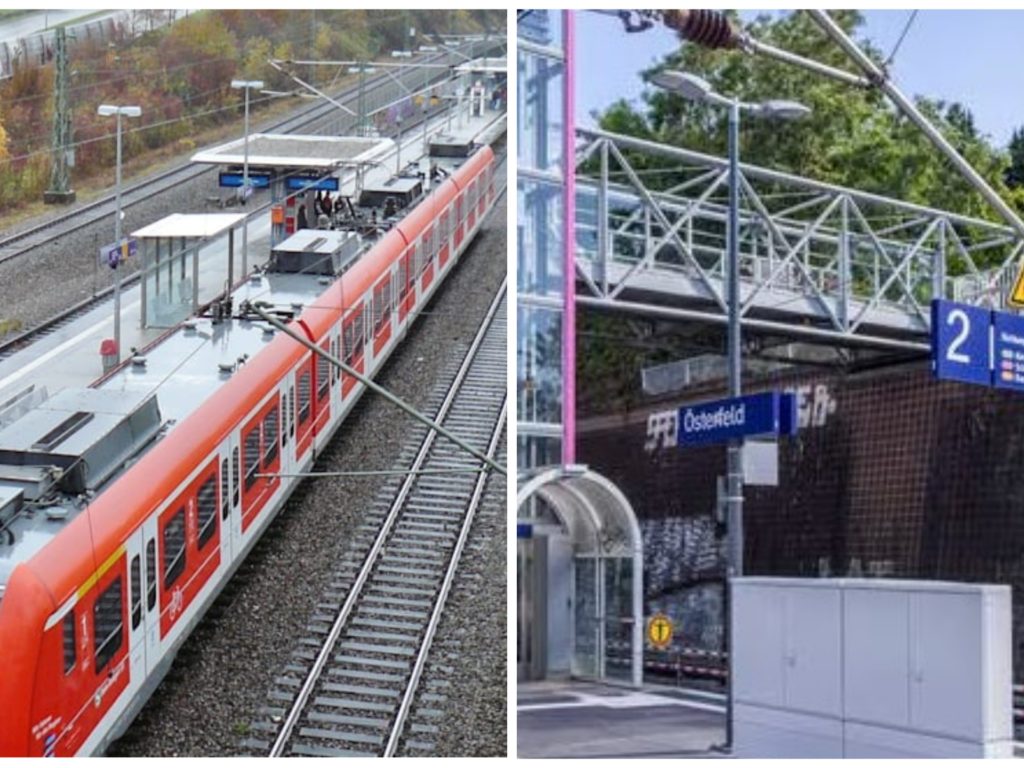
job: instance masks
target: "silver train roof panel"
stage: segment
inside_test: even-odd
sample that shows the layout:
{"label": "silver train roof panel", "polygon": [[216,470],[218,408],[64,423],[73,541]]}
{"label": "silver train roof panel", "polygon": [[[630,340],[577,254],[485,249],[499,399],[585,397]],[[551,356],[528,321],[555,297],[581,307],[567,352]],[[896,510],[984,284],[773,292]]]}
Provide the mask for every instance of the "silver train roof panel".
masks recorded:
{"label": "silver train roof panel", "polygon": [[[266,323],[241,319],[230,319],[215,323],[209,318],[195,318],[162,338],[154,347],[140,354],[145,364],[128,364],[96,387],[85,390],[62,390],[20,417],[0,432],[0,448],[6,439],[12,448],[30,446],[32,440],[38,440],[44,426],[58,426],[46,410],[65,416],[94,408],[96,414],[56,447],[60,450],[89,442],[92,432],[110,427],[150,401],[158,405],[164,433],[177,427],[231,377],[220,369],[221,364],[236,365],[253,357],[275,337]],[[7,481],[0,475],[0,521],[7,521],[0,529],[0,594],[16,564],[30,558],[79,513],[85,502],[80,494],[55,493],[56,485],[45,467],[7,467]],[[314,302],[333,280],[302,274],[269,274],[258,276],[237,287],[232,294],[236,307],[242,300],[258,298],[284,310],[298,311]],[[24,503],[25,489],[51,488],[47,507]],[[150,439],[136,456],[144,454],[156,442]]]}

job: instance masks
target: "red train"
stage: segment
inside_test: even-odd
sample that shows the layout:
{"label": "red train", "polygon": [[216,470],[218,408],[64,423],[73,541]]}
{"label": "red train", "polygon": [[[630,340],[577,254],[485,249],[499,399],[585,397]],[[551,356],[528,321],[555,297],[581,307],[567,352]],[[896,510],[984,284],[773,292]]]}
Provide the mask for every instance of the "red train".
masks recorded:
{"label": "red train", "polygon": [[[275,475],[303,471],[332,435],[364,387],[283,334],[263,334],[261,347],[184,418],[67,520],[47,543],[11,567],[0,598],[0,702],[0,755],[25,756],[98,754],[123,733],[169,668],[177,650],[298,483],[296,479]],[[498,195],[494,152],[485,147],[475,152],[292,321],[307,337],[369,375],[377,371],[403,337],[406,329],[469,244]],[[246,319],[232,319],[215,331],[222,344],[259,334]],[[151,363],[160,356],[162,343],[147,353]],[[195,333],[195,324],[171,334]]]}

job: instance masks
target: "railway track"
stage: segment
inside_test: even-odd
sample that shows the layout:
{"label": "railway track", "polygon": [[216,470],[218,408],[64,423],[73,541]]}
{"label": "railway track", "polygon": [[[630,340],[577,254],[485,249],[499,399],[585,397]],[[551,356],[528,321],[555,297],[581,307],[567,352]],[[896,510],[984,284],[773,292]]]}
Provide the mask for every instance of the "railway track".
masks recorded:
{"label": "railway track", "polygon": [[[277,679],[259,718],[241,747],[252,754],[323,756],[394,755],[404,749],[430,751],[420,735],[437,727],[423,721],[437,714],[425,705],[440,694],[421,692],[426,677],[432,674],[427,658],[478,508],[486,499],[489,473],[478,471],[481,463],[426,428],[416,428],[395,466],[400,478],[385,483],[371,509],[366,512],[352,540],[365,554],[342,563],[285,669]],[[502,283],[462,363],[452,362],[451,384],[436,392],[426,409],[433,417],[491,457],[502,455],[507,408],[506,363],[506,280]]]}
{"label": "railway track", "polygon": [[[113,216],[115,209],[115,195],[108,195],[57,215],[44,222],[0,238],[0,263],[15,259],[49,242]],[[122,188],[122,209],[127,209],[137,203],[194,180],[202,175],[212,173],[214,169],[189,163],[174,167]],[[337,107],[331,104],[317,103],[299,113],[259,128],[259,132],[293,132],[304,129],[328,117],[336,117]],[[364,86],[364,99],[383,89],[396,87],[393,78],[385,73],[368,81]],[[359,86],[352,86],[333,97],[346,104],[358,98]],[[435,54],[424,60],[430,62],[449,54]],[[477,43],[472,43],[469,55],[474,55]],[[353,124],[356,118],[349,116]]]}

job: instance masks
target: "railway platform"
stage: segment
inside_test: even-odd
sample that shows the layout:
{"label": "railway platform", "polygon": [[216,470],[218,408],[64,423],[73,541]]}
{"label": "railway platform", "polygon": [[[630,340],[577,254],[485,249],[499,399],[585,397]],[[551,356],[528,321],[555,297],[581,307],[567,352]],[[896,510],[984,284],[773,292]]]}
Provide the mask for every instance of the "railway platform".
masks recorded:
{"label": "railway platform", "polygon": [[[103,341],[113,336],[113,299],[108,299],[33,340],[31,344],[0,359],[0,403],[8,402],[30,388],[45,389],[52,395],[61,389],[88,387],[104,375],[100,348]],[[448,134],[462,141],[487,141],[504,122],[504,115],[487,109],[480,116],[464,114],[453,120],[443,113],[430,119],[426,130],[411,131],[401,137],[401,156],[411,162],[422,155],[425,138]],[[124,287],[121,303],[122,360],[128,359],[132,348],[143,350],[168,331],[161,327],[143,328],[141,286],[137,281]],[[206,298],[222,291],[229,273],[227,232],[205,244],[199,251],[197,277],[198,293]],[[270,212],[265,208],[249,213],[248,234],[248,268],[267,261],[271,241]],[[362,176],[364,184],[382,183],[394,174],[399,148],[398,141],[391,141]],[[236,232],[231,270],[234,275],[242,276],[242,248]],[[341,172],[342,188],[351,183],[355,170]],[[203,210],[203,201],[197,201],[196,210]]]}
{"label": "railway platform", "polygon": [[517,753],[520,758],[710,758],[722,756],[712,748],[723,741],[725,724],[724,706],[720,698],[694,691],[656,687],[637,689],[573,680],[519,683],[517,690]]}

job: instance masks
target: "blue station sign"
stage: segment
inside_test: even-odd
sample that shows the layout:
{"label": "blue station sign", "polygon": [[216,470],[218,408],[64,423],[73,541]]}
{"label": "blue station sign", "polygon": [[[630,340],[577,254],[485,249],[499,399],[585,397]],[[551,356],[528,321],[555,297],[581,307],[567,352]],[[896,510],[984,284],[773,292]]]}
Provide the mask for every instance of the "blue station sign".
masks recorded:
{"label": "blue station sign", "polygon": [[1024,391],[1024,317],[1003,312],[993,312],[993,361],[992,382],[995,387]]}
{"label": "blue station sign", "polygon": [[[991,361],[991,336],[993,320],[991,310],[945,300],[938,299],[933,301],[931,309],[932,331],[932,361],[933,371],[937,378],[986,385],[992,384]],[[1002,316],[1007,313],[994,313]]]}
{"label": "blue station sign", "polygon": [[[238,188],[243,187],[244,174],[237,172],[221,172],[219,175],[219,187]],[[251,188],[268,188],[270,185],[270,178],[269,174],[255,173],[248,174],[248,183]]]}
{"label": "blue station sign", "polygon": [[291,176],[287,178],[286,185],[288,190],[297,191],[316,190],[337,192],[340,188],[339,179],[335,177],[331,177],[319,178],[311,176]]}
{"label": "blue station sign", "polygon": [[533,534],[533,528],[532,524],[528,523],[517,522],[517,539],[531,539]]}
{"label": "blue station sign", "polygon": [[120,243],[113,243],[105,245],[100,248],[99,257],[101,263],[108,266],[112,269],[116,269],[119,265],[128,259],[136,257],[138,252],[138,240],[134,238],[123,238]]}
{"label": "blue station sign", "polygon": [[977,384],[1024,392],[1024,316],[1002,311],[995,311],[949,301],[937,299],[933,300],[931,309],[932,327],[932,368],[936,378]]}
{"label": "blue station sign", "polygon": [[794,394],[770,391],[740,397],[712,401],[684,406],[679,409],[677,423],[677,444],[681,446],[692,446],[719,443],[737,438],[760,435],[792,435],[796,433],[797,408]]}

